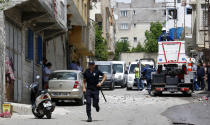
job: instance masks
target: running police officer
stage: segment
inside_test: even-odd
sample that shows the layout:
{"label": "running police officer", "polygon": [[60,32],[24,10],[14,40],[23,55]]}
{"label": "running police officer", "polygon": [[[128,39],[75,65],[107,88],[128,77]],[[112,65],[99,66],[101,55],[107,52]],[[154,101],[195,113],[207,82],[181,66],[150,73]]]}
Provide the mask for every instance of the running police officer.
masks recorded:
{"label": "running police officer", "polygon": [[[104,84],[103,83],[106,79],[106,75],[100,71],[95,68],[95,63],[93,62],[89,62],[89,69],[88,69],[84,72],[83,89],[84,94],[85,92],[86,104],[86,111],[88,118],[87,122],[92,122],[91,111],[91,98],[93,98],[93,107],[95,107],[97,112],[99,112],[100,108],[98,102],[99,104],[99,91],[100,87]],[[103,78],[101,82],[99,82],[99,76],[103,76]],[[86,87],[85,83],[87,83],[87,89]]]}

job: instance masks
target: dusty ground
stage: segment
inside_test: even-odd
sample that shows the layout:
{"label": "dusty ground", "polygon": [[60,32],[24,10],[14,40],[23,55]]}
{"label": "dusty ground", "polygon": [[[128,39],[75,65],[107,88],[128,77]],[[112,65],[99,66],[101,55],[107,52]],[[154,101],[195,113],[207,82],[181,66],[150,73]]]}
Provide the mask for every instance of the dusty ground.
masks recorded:
{"label": "dusty ground", "polygon": [[185,97],[179,94],[171,95],[172,94],[167,94],[160,97],[150,97],[146,91],[142,92],[136,91],[126,91],[126,89],[117,89],[113,91],[104,91],[105,94],[108,101],[106,104],[100,94],[100,102],[101,110],[98,114],[93,107],[92,110],[92,116],[94,121],[91,123],[87,123],[86,120],[85,106],[78,106],[74,103],[61,103],[56,107],[56,111],[53,113],[53,117],[51,120],[43,119],[34,119],[34,115],[27,115],[25,116],[16,114],[10,119],[0,119],[0,125],[38,125],[42,124],[59,125],[70,125],[68,124],[77,125],[84,125],[88,124],[95,125],[140,125],[168,125],[181,123],[184,124],[184,123],[200,125],[205,125],[210,122],[209,113],[209,107],[207,103],[200,98],[207,95],[206,93],[202,94],[195,93],[192,97]]}

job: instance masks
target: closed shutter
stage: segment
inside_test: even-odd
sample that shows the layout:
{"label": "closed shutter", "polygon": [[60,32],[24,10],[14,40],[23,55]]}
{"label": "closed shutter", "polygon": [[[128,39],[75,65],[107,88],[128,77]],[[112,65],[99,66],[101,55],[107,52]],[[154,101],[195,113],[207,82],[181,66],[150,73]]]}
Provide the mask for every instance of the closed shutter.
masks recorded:
{"label": "closed shutter", "polygon": [[27,57],[29,60],[33,60],[34,58],[34,40],[33,37],[34,39],[34,34],[32,30],[30,29],[28,29],[28,50]]}

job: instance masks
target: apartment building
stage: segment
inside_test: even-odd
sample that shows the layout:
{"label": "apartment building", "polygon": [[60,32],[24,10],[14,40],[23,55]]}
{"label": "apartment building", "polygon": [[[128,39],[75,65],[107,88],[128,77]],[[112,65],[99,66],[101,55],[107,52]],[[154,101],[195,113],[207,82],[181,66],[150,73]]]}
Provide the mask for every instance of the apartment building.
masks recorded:
{"label": "apartment building", "polygon": [[149,30],[151,21],[152,22],[158,22],[158,21],[162,23],[165,21],[164,8],[162,8],[161,4],[157,3],[153,0],[131,0],[131,3],[124,3],[120,2],[115,4],[114,11],[116,23],[116,40],[119,41],[128,41],[130,45],[131,48],[136,47],[140,42],[143,46],[144,45],[145,39],[145,31],[148,30]]}

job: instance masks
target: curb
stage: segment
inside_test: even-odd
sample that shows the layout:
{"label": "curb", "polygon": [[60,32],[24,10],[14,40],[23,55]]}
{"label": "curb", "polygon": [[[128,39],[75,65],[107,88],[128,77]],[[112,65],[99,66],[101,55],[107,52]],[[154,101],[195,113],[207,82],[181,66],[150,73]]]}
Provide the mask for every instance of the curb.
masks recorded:
{"label": "curb", "polygon": [[32,110],[31,105],[27,104],[14,103],[6,102],[4,103],[7,104],[11,104],[13,108],[13,112],[17,113],[21,115],[28,115],[32,114]]}

